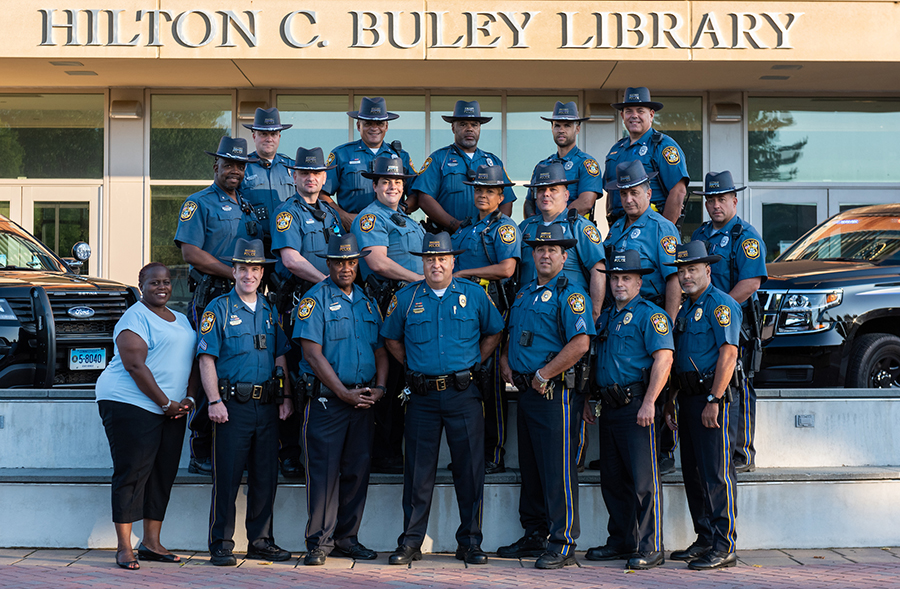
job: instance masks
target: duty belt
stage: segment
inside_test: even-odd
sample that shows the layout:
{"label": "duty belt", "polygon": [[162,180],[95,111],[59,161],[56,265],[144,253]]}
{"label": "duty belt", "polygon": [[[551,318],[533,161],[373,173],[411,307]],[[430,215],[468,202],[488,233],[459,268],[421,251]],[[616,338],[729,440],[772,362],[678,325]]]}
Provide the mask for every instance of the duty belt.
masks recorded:
{"label": "duty belt", "polygon": [[635,399],[641,396],[646,392],[646,388],[643,382],[639,381],[623,387],[617,384],[606,387],[599,387],[598,391],[603,405],[615,409],[626,406]]}
{"label": "duty belt", "polygon": [[[313,397],[335,398],[336,399],[340,397],[331,389],[326,386],[316,378],[313,388]],[[366,383],[358,383],[352,384],[342,383],[347,390],[357,389],[371,387],[375,381],[373,380]]]}
{"label": "duty belt", "polygon": [[219,379],[219,390],[222,400],[226,402],[233,399],[241,403],[245,403],[251,400],[258,400],[262,404],[266,404],[274,402],[278,394],[277,391],[278,386],[275,380],[271,379],[261,384],[238,382],[234,383],[230,382],[225,379]]}
{"label": "duty belt", "polygon": [[[513,371],[513,383],[521,394],[531,388],[531,383],[533,378],[533,374],[530,375]],[[561,377],[559,376],[547,380],[549,381],[561,382]]]}
{"label": "duty belt", "polygon": [[416,372],[407,372],[407,383],[411,391],[416,394],[425,395],[429,390],[444,391],[451,387],[460,390],[465,390],[471,384],[473,377],[473,372],[469,369],[446,375],[433,376],[427,375]]}

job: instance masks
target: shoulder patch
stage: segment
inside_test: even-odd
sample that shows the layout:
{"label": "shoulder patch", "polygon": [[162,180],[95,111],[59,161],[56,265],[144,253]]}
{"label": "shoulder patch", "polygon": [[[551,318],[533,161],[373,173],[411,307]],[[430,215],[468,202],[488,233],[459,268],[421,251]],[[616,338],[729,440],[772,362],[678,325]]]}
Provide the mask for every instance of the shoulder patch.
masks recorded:
{"label": "shoulder patch", "polygon": [[430,165],[432,163],[432,159],[433,158],[429,157],[423,162],[423,164],[421,168],[418,173],[420,174],[424,172]]}
{"label": "shoulder patch", "polygon": [[742,242],[742,248],[747,258],[751,259],[755,259],[759,257],[760,253],[760,245],[757,239],[747,239]]}
{"label": "shoulder patch", "polygon": [[203,314],[200,325],[200,333],[205,334],[209,333],[212,329],[214,325],[216,317],[214,313],[210,311],[208,311]]}
{"label": "shoulder patch", "polygon": [[502,242],[506,244],[513,244],[516,240],[516,226],[507,224],[500,227],[498,233]]}
{"label": "shoulder patch", "polygon": [[283,232],[289,229],[291,225],[293,217],[291,213],[287,212],[282,212],[277,215],[275,223],[275,226],[278,232]]}
{"label": "shoulder patch", "polygon": [[396,295],[393,295],[390,303],[388,308],[387,309],[385,316],[388,317],[391,315],[396,308],[398,303]]}
{"label": "shoulder patch", "polygon": [[669,332],[669,328],[668,321],[665,315],[661,313],[656,313],[651,316],[651,322],[655,331],[661,335],[667,335]]}
{"label": "shoulder patch", "polygon": [[720,305],[714,310],[714,314],[719,324],[723,327],[727,327],[731,322],[731,309],[726,305]]}
{"label": "shoulder patch", "polygon": [[673,236],[664,236],[660,242],[665,252],[669,255],[675,255],[676,251],[677,239]]}
{"label": "shoulder patch", "polygon": [[596,244],[600,244],[601,242],[600,234],[594,225],[589,223],[583,229],[583,233],[588,237],[590,241]]}
{"label": "shoulder patch", "polygon": [[309,317],[316,304],[315,300],[311,298],[304,298],[300,303],[298,307],[298,316],[301,320],[305,319]]}
{"label": "shoulder patch", "polygon": [[671,145],[663,149],[662,155],[666,162],[670,165],[674,165],[678,164],[681,160],[681,156],[677,147]]}
{"label": "shoulder patch", "polygon": [[375,223],[375,214],[367,214],[360,217],[359,224],[361,231],[367,233],[371,231],[374,227]]}
{"label": "shoulder patch", "polygon": [[409,167],[410,169],[413,174],[417,174],[418,173],[416,170],[412,160],[410,156],[409,161]]}
{"label": "shoulder patch", "polygon": [[591,176],[595,177],[600,174],[600,169],[599,165],[597,161],[593,159],[586,159],[583,163],[586,170]]}
{"label": "shoulder patch", "polygon": [[330,152],[326,162],[326,166],[331,165],[334,161],[335,160],[335,156],[334,152]]}
{"label": "shoulder patch", "polygon": [[184,204],[180,214],[180,220],[185,221],[189,220],[197,209],[198,207],[197,203],[193,201],[186,201]]}
{"label": "shoulder patch", "polygon": [[572,311],[577,314],[583,314],[585,310],[585,298],[582,294],[578,293],[574,293],[568,297],[567,301]]}

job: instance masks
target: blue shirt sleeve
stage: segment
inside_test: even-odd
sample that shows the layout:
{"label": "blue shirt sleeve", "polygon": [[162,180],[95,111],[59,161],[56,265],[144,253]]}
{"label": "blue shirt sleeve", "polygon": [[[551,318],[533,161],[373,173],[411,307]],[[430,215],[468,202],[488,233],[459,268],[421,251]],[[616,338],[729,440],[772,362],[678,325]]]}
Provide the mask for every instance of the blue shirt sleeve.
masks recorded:
{"label": "blue shirt sleeve", "polygon": [[193,245],[201,249],[205,243],[206,229],[206,211],[204,206],[201,201],[202,193],[197,193],[187,198],[182,207],[174,240],[179,246],[183,243]]}
{"label": "blue shirt sleeve", "polygon": [[286,355],[290,348],[290,341],[281,326],[275,321],[275,338],[276,342],[274,358]]}
{"label": "blue shirt sleeve", "polygon": [[297,307],[297,315],[295,319],[293,331],[293,340],[299,344],[299,339],[306,339],[320,345],[324,345],[324,310],[321,301],[321,297],[317,296],[321,291],[317,284],[300,302]]}
{"label": "blue shirt sleeve", "polygon": [[402,290],[393,296],[388,308],[381,331],[382,338],[402,341],[404,333],[405,313],[401,308],[400,299],[407,299],[407,294]]}
{"label": "blue shirt sleeve", "polygon": [[576,222],[577,240],[576,247],[580,258],[589,273],[595,264],[605,261],[605,252],[600,234],[596,227],[589,221],[579,215]]}
{"label": "blue shirt sleeve", "polygon": [[579,288],[571,288],[565,291],[566,296],[566,300],[560,300],[561,310],[561,316],[566,337],[566,343],[571,340],[575,335],[584,334],[591,336],[595,335],[595,327],[590,312],[586,312],[591,309],[590,298]]}
{"label": "blue shirt sleeve", "polygon": [[364,212],[359,214],[352,225],[352,231],[357,239],[360,250],[373,246],[389,246],[390,241],[387,223],[375,214],[370,212]]}
{"label": "blue shirt sleeve", "polygon": [[505,326],[504,320],[499,312],[484,290],[480,287],[476,287],[470,290],[475,293],[478,299],[479,307],[480,330],[483,335],[493,335],[502,332]]}
{"label": "blue shirt sleeve", "polygon": [[498,227],[496,236],[493,245],[495,257],[495,261],[499,263],[510,258],[520,259],[521,253],[521,234],[514,222],[510,219],[506,219]]}
{"label": "blue shirt sleeve", "polygon": [[713,315],[710,319],[717,349],[726,344],[739,345],[740,328],[742,321],[742,312],[739,304],[726,294],[715,299],[715,307],[713,311]]}
{"label": "blue shirt sleeve", "polygon": [[581,164],[578,171],[577,181],[575,198],[582,193],[591,191],[595,192],[599,195],[603,195],[603,179],[601,173],[601,169],[597,161],[586,153],[586,157]]}
{"label": "blue shirt sleeve", "polygon": [[750,278],[762,277],[767,278],[767,271],[765,262],[766,256],[766,245],[759,235],[754,231],[745,230],[741,237],[741,241],[737,248],[736,255],[737,279],[738,281]]}
{"label": "blue shirt sleeve", "polygon": [[331,165],[337,162],[336,167],[326,172],[326,180],[321,190],[330,196],[334,195],[339,185],[339,172],[341,169],[341,162],[339,156],[339,148],[334,148],[329,154],[326,161],[326,165]]}
{"label": "blue shirt sleeve", "polygon": [[677,268],[673,266],[668,266],[664,265],[675,261],[675,245],[681,244],[680,235],[673,223],[664,218],[658,225],[658,230],[656,247],[657,251],[657,266],[664,279],[666,279],[677,272]]}
{"label": "blue shirt sleeve", "polygon": [[294,213],[291,201],[289,200],[278,207],[273,216],[274,221],[272,224],[273,231],[271,236],[272,244],[271,248],[273,252],[285,248],[291,248],[295,250],[299,253],[303,251],[302,234],[300,230],[300,224],[304,221]]}
{"label": "blue shirt sleeve", "polygon": [[674,340],[672,330],[672,324],[666,312],[659,308],[654,306],[647,314],[648,323],[643,330],[645,348],[651,356],[656,351],[663,349],[674,350]]}
{"label": "blue shirt sleeve", "polygon": [[666,192],[670,192],[676,184],[681,181],[689,182],[689,177],[684,154],[679,145],[670,137],[665,135],[659,146],[658,166],[660,179],[665,188]]}
{"label": "blue shirt sleeve", "polygon": [[[198,328],[199,335],[197,351],[197,355],[206,354],[218,358],[222,342],[224,335],[223,324],[226,314],[223,310],[223,307],[227,309],[227,294],[213,300],[207,307],[200,320]],[[226,303],[224,306],[219,303],[224,299]]]}
{"label": "blue shirt sleeve", "polygon": [[443,157],[444,150],[439,150],[431,154],[425,161],[417,176],[413,181],[411,189],[422,192],[436,198],[440,190],[441,176],[440,163],[435,161]]}

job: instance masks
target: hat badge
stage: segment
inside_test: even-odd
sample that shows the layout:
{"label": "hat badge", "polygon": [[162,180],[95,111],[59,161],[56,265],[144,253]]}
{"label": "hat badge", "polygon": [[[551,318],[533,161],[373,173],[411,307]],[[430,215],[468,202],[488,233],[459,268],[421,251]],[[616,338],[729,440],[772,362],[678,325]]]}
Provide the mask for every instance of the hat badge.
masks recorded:
{"label": "hat badge", "polygon": [[372,107],[369,111],[373,114],[380,114],[381,112],[381,108],[379,107]]}
{"label": "hat badge", "polygon": [[342,251],[351,251],[351,247],[350,244],[341,244],[339,248],[341,252]]}
{"label": "hat badge", "polygon": [[399,168],[397,165],[393,164],[387,166],[387,171],[390,172],[395,173],[399,173]]}
{"label": "hat badge", "polygon": [[640,100],[640,96],[638,93],[634,93],[629,95],[628,100]]}
{"label": "hat badge", "polygon": [[720,185],[719,181],[710,181],[709,184],[710,188],[719,188],[720,186]]}
{"label": "hat badge", "polygon": [[614,258],[614,263],[618,264],[621,263],[625,263],[625,258],[624,254],[620,255],[617,254]]}
{"label": "hat badge", "polygon": [[543,180],[549,180],[550,178],[550,173],[548,172],[541,172],[539,175],[540,179]]}
{"label": "hat badge", "polygon": [[274,118],[266,118],[265,120],[265,124],[275,124],[275,122]]}
{"label": "hat badge", "polygon": [[235,146],[235,147],[232,148],[233,153],[237,155],[242,154],[243,152],[243,148]]}
{"label": "hat badge", "polygon": [[441,246],[441,242],[439,241],[429,241],[429,247],[438,248]]}
{"label": "hat badge", "polygon": [[632,179],[630,175],[629,174],[625,174],[620,177],[620,183],[628,183],[632,181]]}
{"label": "hat badge", "polygon": [[317,158],[314,156],[308,156],[305,158],[305,162],[309,164],[313,164],[317,163]]}
{"label": "hat badge", "polygon": [[470,113],[474,114],[474,107],[468,106],[463,108],[465,113]]}
{"label": "hat badge", "polygon": [[679,259],[688,257],[688,253],[687,249],[685,249],[680,251],[679,250],[677,257]]}
{"label": "hat badge", "polygon": [[244,254],[246,256],[251,257],[255,257],[256,255],[256,250],[254,249],[245,249]]}

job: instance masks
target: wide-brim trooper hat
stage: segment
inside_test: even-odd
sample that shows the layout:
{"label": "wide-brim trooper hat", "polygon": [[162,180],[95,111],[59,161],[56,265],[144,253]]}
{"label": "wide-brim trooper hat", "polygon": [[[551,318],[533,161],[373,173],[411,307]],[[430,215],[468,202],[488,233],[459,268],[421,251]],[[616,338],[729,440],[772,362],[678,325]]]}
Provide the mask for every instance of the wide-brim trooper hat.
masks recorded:
{"label": "wide-brim trooper hat", "polygon": [[383,177],[388,178],[408,179],[416,177],[416,174],[408,174],[404,173],[404,166],[403,162],[399,157],[393,156],[390,157],[382,156],[375,159],[372,163],[372,170],[360,173],[365,178],[376,180]]}
{"label": "wide-brim trooper hat", "polygon": [[280,114],[277,108],[273,107],[268,109],[257,108],[255,112],[254,121],[252,124],[242,124],[246,128],[255,131],[281,131],[292,127],[292,124],[281,124],[280,119]]}
{"label": "wide-brim trooper hat", "polygon": [[329,242],[326,254],[316,253],[316,256],[327,259],[345,260],[361,258],[369,255],[371,251],[359,252],[357,239],[353,233],[348,233],[344,235],[332,237]]}
{"label": "wide-brim trooper hat", "polygon": [[564,166],[559,162],[552,162],[548,164],[538,164],[533,172],[532,183],[523,185],[529,188],[533,188],[556,185],[570,185],[578,182],[577,178],[572,180],[567,179]]}
{"label": "wide-brim trooper hat", "polygon": [[240,138],[234,138],[227,136],[223,136],[220,141],[216,152],[205,151],[205,153],[215,157],[245,163],[255,163],[259,161],[258,159],[249,157],[248,145],[246,139]]}
{"label": "wide-brim trooper hat", "polygon": [[431,255],[459,255],[466,250],[453,250],[450,234],[446,232],[441,232],[437,234],[432,234],[426,233],[423,239],[421,252],[410,251],[409,253],[420,257]]}
{"label": "wide-brim trooper hat", "polygon": [[292,166],[285,166],[292,170],[296,170],[314,172],[319,172],[334,169],[336,165],[326,165],[323,150],[318,147],[307,149],[300,147],[296,151],[295,164]]}
{"label": "wide-brim trooper hat", "polygon": [[397,119],[401,115],[387,111],[385,99],[381,97],[371,98],[363,97],[360,106],[359,110],[346,112],[348,116],[358,120],[387,121]]}
{"label": "wide-brim trooper hat", "polygon": [[541,116],[541,119],[549,122],[558,121],[580,122],[588,120],[589,117],[579,117],[579,113],[577,105],[574,101],[566,103],[565,104],[559,101],[557,101],[552,114],[551,117],[545,117]]}
{"label": "wide-brim trooper hat", "polygon": [[664,106],[662,103],[651,100],[649,89],[646,87],[629,87],[626,88],[624,101],[619,103],[612,103],[611,106],[620,111],[629,106],[644,106],[656,111],[662,110]]}
{"label": "wide-brim trooper hat", "polygon": [[640,185],[657,176],[658,172],[654,171],[648,174],[640,160],[632,160],[617,164],[616,169],[616,179],[609,182],[603,187],[607,191],[625,189]]}
{"label": "wide-brim trooper hat", "polygon": [[640,255],[638,251],[630,249],[628,250],[612,252],[612,259],[608,261],[607,269],[597,269],[598,272],[609,274],[616,273],[626,273],[644,275],[655,272],[653,268],[644,268],[641,266]]}
{"label": "wide-brim trooper hat", "polygon": [[501,188],[514,186],[516,184],[507,180],[502,166],[496,166],[480,165],[477,169],[472,180],[462,180],[463,184],[472,186],[495,187]]}
{"label": "wide-brim trooper hat", "polygon": [[457,120],[473,120],[478,122],[484,124],[492,120],[492,117],[487,117],[481,116],[480,106],[478,101],[467,102],[462,100],[457,101],[452,115],[441,115],[445,122],[451,123]]}
{"label": "wide-brim trooper hat", "polygon": [[703,191],[692,191],[696,194],[704,196],[710,196],[724,194],[741,191],[746,189],[746,187],[735,188],[732,175],[730,171],[724,171],[719,173],[711,172],[706,174]]}
{"label": "wide-brim trooper hat", "polygon": [[233,256],[229,259],[232,263],[259,264],[258,265],[275,263],[276,259],[265,259],[263,242],[259,239],[247,240],[239,237],[236,242]]}
{"label": "wide-brim trooper hat", "polygon": [[560,246],[564,249],[568,249],[574,246],[578,241],[573,238],[564,238],[563,230],[561,224],[552,224],[548,226],[538,226],[536,234],[534,239],[524,242],[533,248],[543,245],[556,245]]}
{"label": "wide-brim trooper hat", "polygon": [[663,264],[666,266],[677,266],[701,263],[713,264],[721,260],[722,256],[718,254],[708,255],[706,245],[702,240],[694,240],[686,244],[678,244],[676,247],[675,258],[674,262]]}

